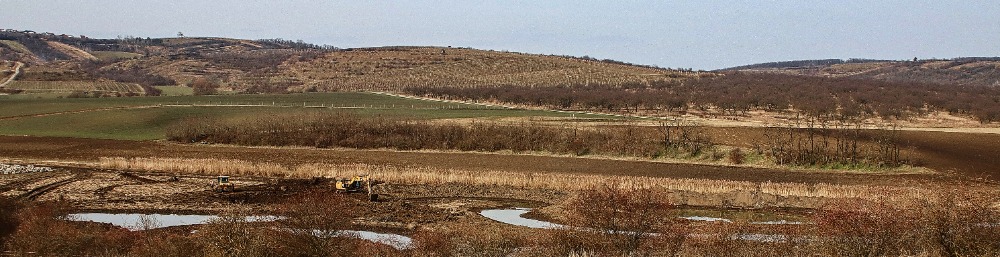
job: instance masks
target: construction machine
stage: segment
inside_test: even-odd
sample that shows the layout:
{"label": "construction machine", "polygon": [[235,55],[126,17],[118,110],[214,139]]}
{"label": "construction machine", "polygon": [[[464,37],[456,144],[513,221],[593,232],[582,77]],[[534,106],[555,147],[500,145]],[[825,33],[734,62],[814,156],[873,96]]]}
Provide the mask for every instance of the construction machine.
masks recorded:
{"label": "construction machine", "polygon": [[358,193],[363,192],[367,193],[369,200],[375,202],[378,198],[378,194],[374,192],[373,186],[382,183],[379,181],[373,180],[367,175],[357,175],[350,179],[338,179],[336,182],[336,191],[343,193]]}
{"label": "construction machine", "polygon": [[230,177],[228,176],[219,176],[212,182],[212,186],[211,184],[213,190],[219,192],[230,192],[234,191],[235,187],[233,183],[230,182]]}

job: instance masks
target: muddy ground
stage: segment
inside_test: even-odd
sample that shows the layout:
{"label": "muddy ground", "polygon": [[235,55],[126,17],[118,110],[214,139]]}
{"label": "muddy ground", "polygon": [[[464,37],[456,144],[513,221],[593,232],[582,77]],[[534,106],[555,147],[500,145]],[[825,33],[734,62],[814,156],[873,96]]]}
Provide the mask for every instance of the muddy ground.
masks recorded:
{"label": "muddy ground", "polygon": [[196,214],[206,214],[215,215],[239,208],[249,208],[253,213],[272,214],[286,202],[306,196],[333,197],[343,197],[356,226],[408,229],[425,226],[434,226],[470,216],[478,217],[478,210],[493,208],[522,207],[536,208],[551,205],[566,198],[566,192],[533,189],[525,190],[515,188],[451,184],[439,185],[398,185],[382,184],[375,186],[380,200],[371,203],[364,194],[344,194],[335,191],[332,179],[272,179],[232,177],[237,189],[232,192],[215,192],[209,186],[215,177],[203,176],[177,176],[159,173],[137,173],[120,171],[57,167],[54,171],[7,175],[0,176],[0,195],[28,200],[47,201],[60,201],[70,205],[81,212],[123,213]]}
{"label": "muddy ground", "polygon": [[[72,207],[78,212],[217,215],[236,210],[251,212],[256,215],[280,215],[280,208],[293,200],[311,196],[343,199],[342,206],[316,206],[316,208],[343,208],[345,215],[354,218],[350,228],[404,234],[409,234],[419,229],[452,229],[473,224],[509,229],[514,227],[489,220],[479,214],[480,210],[517,207],[535,209],[525,217],[566,224],[566,217],[561,205],[572,196],[570,192],[500,186],[455,184],[421,185],[380,184],[375,187],[379,200],[371,203],[365,194],[345,194],[334,191],[334,180],[321,178],[309,179],[283,179],[232,177],[237,189],[232,192],[216,192],[209,187],[214,178],[210,176],[178,176],[162,173],[145,173],[64,167],[57,167],[52,171],[6,175],[0,176],[0,194],[10,197],[39,201],[58,201]],[[809,209],[779,207],[815,203],[821,199],[788,199],[773,206],[765,206],[752,210],[740,210],[728,204],[741,201],[751,202],[760,200],[743,194],[699,194],[687,192],[673,192],[671,201],[682,205],[687,215],[703,215],[726,216],[733,212],[745,212],[743,216],[773,216],[791,217],[808,215]]]}
{"label": "muddy ground", "polygon": [[[812,172],[772,169],[550,156],[439,152],[406,152],[382,150],[287,148],[253,148],[230,146],[180,144],[167,142],[7,136],[0,136],[0,161],[9,163],[92,162],[104,157],[212,158],[297,165],[309,163],[360,163],[470,170],[485,170],[715,179],[724,180],[876,185],[952,184],[994,187],[1000,175],[1000,135],[902,131],[900,139],[922,163],[938,172],[915,174],[869,174],[834,172]],[[54,171],[0,175],[0,194],[29,200],[66,202],[84,211],[131,213],[217,214],[229,210],[248,207],[256,212],[269,213],[286,201],[306,195],[335,195],[331,179],[293,179],[233,177],[238,189],[234,192],[214,192],[208,188],[213,176],[178,176],[161,173],[142,173],[74,167],[57,167]],[[379,202],[367,202],[365,195],[348,195],[356,226],[405,231],[420,227],[454,226],[458,224],[496,224],[477,214],[482,209],[513,207],[539,208],[528,216],[559,222],[561,218],[560,204],[570,196],[569,192],[496,186],[475,186],[460,184],[428,185],[383,184],[378,186]],[[821,204],[822,199],[788,198],[739,193],[713,195],[673,192],[671,201],[681,205],[723,207],[753,207],[772,213],[807,213],[809,208]],[[761,131],[751,128],[712,128],[707,131],[715,137],[734,137],[729,142],[739,145],[748,144],[748,139]]]}

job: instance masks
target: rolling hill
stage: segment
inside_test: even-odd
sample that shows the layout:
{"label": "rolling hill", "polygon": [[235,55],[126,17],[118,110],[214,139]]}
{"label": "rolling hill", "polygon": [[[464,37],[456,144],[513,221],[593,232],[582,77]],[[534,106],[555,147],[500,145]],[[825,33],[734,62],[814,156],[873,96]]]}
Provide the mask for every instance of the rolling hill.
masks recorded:
{"label": "rolling hill", "polygon": [[131,38],[103,39],[5,30],[0,35],[0,59],[28,63],[22,80],[47,81],[91,81],[108,80],[152,86],[177,84],[184,85],[199,79],[207,79],[227,90],[239,93],[273,93],[315,91],[394,91],[413,86],[467,87],[500,85],[511,86],[544,87],[571,84],[610,84],[645,83],[711,75],[630,64],[608,60],[443,47],[385,47],[342,49],[280,39],[254,40],[219,38]]}
{"label": "rolling hill", "polygon": [[910,82],[978,86],[1000,86],[1000,57],[965,57],[950,59],[936,59],[905,61],[855,59],[843,60],[837,59],[792,61],[755,64],[724,69],[721,71],[735,71],[830,77],[841,77],[879,80],[893,82]]}

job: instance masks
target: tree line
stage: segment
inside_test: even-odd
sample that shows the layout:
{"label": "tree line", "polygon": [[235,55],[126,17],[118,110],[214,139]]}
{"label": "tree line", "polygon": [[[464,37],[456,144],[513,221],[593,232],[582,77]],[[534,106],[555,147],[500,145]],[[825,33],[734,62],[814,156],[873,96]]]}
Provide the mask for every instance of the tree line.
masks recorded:
{"label": "tree line", "polygon": [[461,88],[432,86],[416,87],[405,89],[407,93],[418,95],[461,100],[488,101],[549,107],[560,109],[578,109],[617,112],[657,111],[662,112],[684,112],[692,110],[708,111],[713,110],[720,114],[738,116],[756,110],[797,113],[829,120],[840,120],[877,117],[888,120],[901,119],[927,114],[934,111],[945,111],[953,114],[970,116],[984,123],[1000,121],[1000,88],[921,83],[892,82],[845,78],[828,78],[774,74],[726,73],[716,77],[681,80],[658,80],[645,83],[631,82],[618,86],[598,84],[568,84],[551,87],[522,87],[506,85]]}
{"label": "tree line", "polygon": [[618,125],[601,126],[551,125],[528,123],[509,123],[475,122],[471,124],[445,124],[378,117],[366,117],[343,113],[313,113],[274,117],[250,117],[222,120],[191,119],[168,127],[166,133],[168,140],[187,143],[211,143],[259,146],[309,146],[322,148],[339,147],[366,149],[385,148],[403,150],[449,150],[489,152],[508,151],[517,153],[536,152],[559,154],[621,156],[625,157],[698,159],[716,162],[728,161],[733,164],[743,164],[749,155],[761,156],[778,165],[859,169],[895,168],[913,162],[904,155],[895,130],[868,131],[848,124],[822,122],[816,119],[803,121],[803,127],[767,128],[761,134],[744,136],[750,144],[742,146],[729,146],[706,128],[682,120],[662,121],[654,125],[639,125],[626,120]]}

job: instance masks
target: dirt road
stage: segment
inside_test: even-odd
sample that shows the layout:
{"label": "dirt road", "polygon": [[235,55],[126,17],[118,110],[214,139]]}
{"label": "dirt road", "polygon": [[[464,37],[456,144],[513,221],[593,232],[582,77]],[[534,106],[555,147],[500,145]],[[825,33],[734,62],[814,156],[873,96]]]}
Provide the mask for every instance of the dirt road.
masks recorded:
{"label": "dirt road", "polygon": [[14,73],[5,81],[1,83],[0,84],[0,88],[2,88],[6,86],[10,83],[14,81],[16,78],[21,72],[24,64],[20,62],[16,62],[15,64]]}

